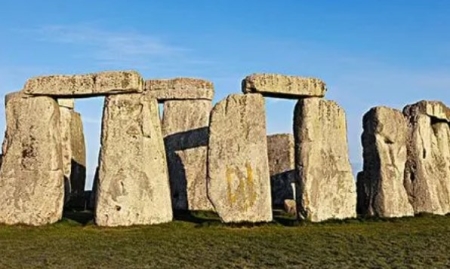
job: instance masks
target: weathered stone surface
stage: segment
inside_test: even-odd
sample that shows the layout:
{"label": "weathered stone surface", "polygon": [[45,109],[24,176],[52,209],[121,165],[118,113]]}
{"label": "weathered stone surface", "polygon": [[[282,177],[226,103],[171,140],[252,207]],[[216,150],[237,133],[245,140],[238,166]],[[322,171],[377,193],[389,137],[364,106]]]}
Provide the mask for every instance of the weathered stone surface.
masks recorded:
{"label": "weathered stone surface", "polygon": [[406,190],[403,184],[405,165],[407,157],[406,140],[407,142],[407,123],[401,111],[384,107],[375,107],[365,114],[363,120],[363,130],[362,139],[364,163],[364,170],[360,180],[362,180],[358,187],[364,190],[358,190],[358,195],[368,195],[363,201],[367,201],[366,206],[361,208],[362,214],[371,216],[386,217],[394,217],[413,216],[414,212],[412,206],[409,202]]}
{"label": "weathered stone surface", "polygon": [[407,145],[408,155],[405,172],[405,178],[404,183],[408,193],[410,202],[413,206],[415,213],[427,212],[441,215],[450,213],[450,130],[449,109],[443,104],[439,102],[433,102],[421,101],[421,102],[405,107],[403,111],[408,120],[408,141]]}
{"label": "weathered stone surface", "polygon": [[95,218],[96,223],[101,226],[120,226],[154,224],[172,221],[172,213],[166,157],[162,135],[157,101],[153,99],[148,99],[140,94],[124,94],[122,95],[114,95],[106,97],[103,117],[98,186],[97,191]]}
{"label": "weathered stone surface", "polygon": [[173,208],[179,210],[214,210],[207,196],[206,182],[207,180],[207,169],[206,165],[207,159],[208,134],[209,118],[212,107],[211,101],[206,100],[165,101],[164,105],[164,110],[162,122],[162,127],[169,169],[169,176],[171,187]]}
{"label": "weathered stone surface", "polygon": [[70,127],[71,133],[71,171],[70,175],[71,193],[71,200],[70,205],[76,207],[80,207],[84,206],[84,192],[86,180],[86,150],[85,141],[81,116],[78,112],[72,112],[72,118]]}
{"label": "weathered stone surface", "polygon": [[83,207],[84,191],[86,176],[86,150],[82,123],[80,114],[75,112],[71,109],[64,107],[60,107],[60,115],[61,137],[62,146],[63,166],[65,186],[65,204],[72,207]]}
{"label": "weathered stone surface", "polygon": [[5,106],[6,107],[9,101],[9,100],[14,99],[14,98],[20,96],[18,95],[23,95],[23,93],[19,91],[15,92],[13,92],[6,94],[4,98]]}
{"label": "weathered stone surface", "polygon": [[283,206],[285,199],[294,199],[292,185],[295,181],[295,165],[294,142],[294,138],[292,134],[277,134],[267,136],[269,167],[271,179],[271,187],[272,205],[277,206]]}
{"label": "weathered stone surface", "polygon": [[71,132],[72,110],[64,107],[60,107],[60,120],[61,140],[62,158],[64,178],[64,186],[65,192],[64,199],[64,203],[67,204],[70,199],[72,189],[70,180],[71,170],[71,154],[72,156],[71,147]]}
{"label": "weathered stone surface", "polygon": [[61,107],[69,108],[70,109],[74,109],[74,106],[75,102],[73,98],[58,98],[57,101],[58,105]]}
{"label": "weathered stone surface", "polygon": [[327,90],[325,83],[319,79],[315,78],[310,78],[295,76],[289,76],[277,74],[253,74],[246,77],[242,82],[242,89],[243,93],[259,93],[270,97],[289,98],[296,99],[304,97],[323,97]]}
{"label": "weathered stone surface", "polygon": [[211,114],[209,147],[208,152],[208,170],[209,180],[207,185],[209,198],[223,222],[266,222],[272,220],[272,213],[270,191],[270,183],[267,150],[265,109],[264,98],[258,94],[250,94],[246,95],[232,94],[215,105]]}
{"label": "weathered stone surface", "polygon": [[59,105],[52,99],[47,97],[25,98],[20,94],[9,98],[6,110],[7,132],[6,136],[8,141],[5,146],[3,163],[0,170],[0,223],[9,224],[43,225],[55,222],[62,218],[63,200],[64,192],[61,147]]}
{"label": "weathered stone surface", "polygon": [[212,83],[208,81],[199,79],[187,78],[175,78],[173,79],[165,79],[149,80],[145,81],[145,94],[151,98],[155,98],[159,101],[176,100],[196,100],[200,99],[207,100],[212,100],[214,96],[214,87]]}
{"label": "weathered stone surface", "polygon": [[27,81],[23,90],[26,94],[35,95],[64,96],[95,96],[119,93],[126,93],[143,92],[143,80],[140,75],[140,74],[134,71],[109,71],[90,74],[78,75],[60,75],[44,76],[32,78]]}
{"label": "weathered stone surface", "polygon": [[296,201],[292,199],[288,199],[284,200],[284,208],[285,212],[292,215],[296,215],[297,213],[296,205]]}
{"label": "weathered stone surface", "polygon": [[294,127],[296,170],[299,182],[297,198],[297,208],[299,212],[299,217],[315,222],[331,219],[340,219],[356,217],[356,188],[349,160],[345,111],[334,102],[317,98],[299,99],[294,112]]}

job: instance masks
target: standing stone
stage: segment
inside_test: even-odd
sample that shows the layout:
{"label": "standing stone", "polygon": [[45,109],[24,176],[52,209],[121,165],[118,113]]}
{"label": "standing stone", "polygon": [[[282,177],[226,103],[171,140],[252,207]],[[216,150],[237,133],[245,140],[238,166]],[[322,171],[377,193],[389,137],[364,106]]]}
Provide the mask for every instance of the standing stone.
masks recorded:
{"label": "standing stone", "polygon": [[271,179],[271,185],[272,205],[281,207],[284,205],[284,201],[288,199],[294,199],[292,185],[295,181],[295,165],[294,142],[294,138],[292,134],[277,134],[267,136],[269,167]]}
{"label": "standing stone", "polygon": [[4,158],[0,171],[0,223],[11,224],[41,225],[53,223],[61,219],[62,213],[64,192],[61,147],[60,115],[58,106],[55,100],[45,97],[26,98],[22,94],[10,98],[6,107],[7,135],[8,142],[5,146]]}
{"label": "standing stone", "polygon": [[171,186],[173,208],[179,210],[212,210],[213,208],[207,197],[207,190],[206,186],[207,170],[206,164],[207,160],[208,133],[209,117],[212,106],[211,100],[187,100],[183,101],[165,101],[162,123],[162,127],[168,161],[169,175]]}
{"label": "standing stone", "polygon": [[85,141],[81,116],[78,112],[72,112],[72,119],[70,128],[71,132],[71,172],[70,176],[71,192],[71,196],[72,202],[69,203],[75,207],[82,207],[85,203],[84,199],[85,195],[84,194],[86,179],[86,150]]}
{"label": "standing stone", "polygon": [[209,198],[223,222],[267,222],[272,220],[272,213],[270,191],[270,182],[267,149],[265,109],[264,98],[258,94],[249,94],[245,95],[233,94],[215,105],[211,114],[209,147],[208,152],[208,170],[209,180],[207,185]]}
{"label": "standing stone", "polygon": [[334,102],[317,98],[300,99],[295,107],[294,118],[294,127],[296,170],[299,179],[297,206],[299,213],[299,217],[315,222],[323,221],[329,219],[340,219],[356,217],[356,188],[349,160],[345,111]]}
{"label": "standing stone", "polygon": [[289,76],[277,74],[253,74],[246,77],[242,82],[242,93],[259,93],[265,96],[271,97],[295,99],[307,97],[323,97],[327,90],[325,83],[319,79],[315,78],[309,78],[297,76]]}
{"label": "standing stone", "polygon": [[86,153],[82,122],[80,114],[73,111],[73,106],[70,106],[70,101],[65,100],[61,105],[61,99],[58,100],[60,107],[60,117],[61,133],[62,147],[63,165],[65,188],[65,205],[71,207],[82,207],[84,203],[84,192],[86,176]]}
{"label": "standing stone", "polygon": [[361,213],[365,215],[383,217],[394,217],[413,216],[414,212],[412,207],[408,200],[406,190],[403,184],[405,165],[407,157],[407,151],[406,147],[407,137],[407,126],[405,118],[401,112],[397,110],[384,107],[375,107],[365,114],[363,120],[363,130],[362,139],[364,163],[364,170],[360,180],[362,180],[358,187],[364,190],[358,190],[358,195],[367,195],[366,199],[360,198],[367,202],[366,207],[361,206]]}
{"label": "standing stone", "polygon": [[422,101],[415,104],[405,107],[403,111],[408,120],[408,142],[407,144],[408,156],[405,173],[405,186],[409,195],[409,199],[414,209],[415,213],[420,213],[424,212],[443,215],[450,212],[450,109],[440,102]]}
{"label": "standing stone", "polygon": [[64,186],[65,192],[64,201],[66,205],[70,199],[71,193],[72,191],[70,179],[71,169],[71,127],[72,113],[71,109],[64,107],[60,107],[60,121],[61,137],[62,157],[64,177]]}
{"label": "standing stone", "polygon": [[172,211],[166,157],[162,135],[157,103],[156,99],[149,99],[139,94],[125,94],[123,95],[114,95],[106,97],[103,115],[98,186],[97,184],[95,219],[96,223],[101,226],[121,226],[155,224],[172,221]]}

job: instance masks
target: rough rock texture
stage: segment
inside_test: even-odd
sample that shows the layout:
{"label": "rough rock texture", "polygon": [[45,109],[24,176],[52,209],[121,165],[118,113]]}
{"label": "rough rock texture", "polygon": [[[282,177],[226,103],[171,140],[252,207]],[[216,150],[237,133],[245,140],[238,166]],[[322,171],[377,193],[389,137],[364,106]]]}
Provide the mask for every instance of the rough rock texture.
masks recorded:
{"label": "rough rock texture", "polygon": [[154,224],[172,221],[172,213],[166,157],[162,135],[157,101],[153,99],[148,99],[140,94],[124,94],[106,97],[103,115],[101,147],[100,154],[99,176],[96,196],[95,222],[101,226],[120,226]]}
{"label": "rough rock texture", "polygon": [[86,150],[82,123],[80,114],[75,112],[71,109],[64,107],[60,107],[60,116],[61,136],[62,146],[63,166],[65,186],[65,204],[74,207],[83,207],[84,192],[86,177]]}
{"label": "rough rock texture", "polygon": [[174,100],[195,100],[199,99],[208,100],[212,100],[214,96],[214,87],[212,83],[208,81],[199,79],[187,78],[176,78],[174,79],[169,79],[149,80],[145,81],[145,94],[151,98],[155,98],[159,101]]}
{"label": "rough rock texture", "polygon": [[408,193],[410,202],[413,206],[415,213],[419,213],[424,212],[438,214],[445,214],[450,213],[450,109],[440,102],[422,101],[415,104],[405,107],[403,111],[408,120],[408,159],[406,164],[405,177],[404,183]]}
{"label": "rough rock texture", "polygon": [[58,105],[61,107],[69,108],[70,109],[74,109],[74,107],[75,103],[73,98],[58,98],[57,101]]}
{"label": "rough rock texture", "polygon": [[284,200],[284,208],[285,212],[292,215],[296,215],[297,213],[296,205],[296,201],[292,199],[288,199]]}
{"label": "rough rock texture", "polygon": [[14,99],[14,98],[19,96],[20,95],[25,95],[20,91],[16,91],[18,92],[13,92],[6,94],[5,95],[4,99],[5,107],[6,107],[9,101],[10,100]]}
{"label": "rough rock texture", "polygon": [[72,112],[72,117],[70,129],[71,131],[71,171],[70,175],[71,193],[71,200],[70,205],[74,207],[80,207],[84,206],[84,193],[86,178],[86,150],[85,141],[81,116],[78,112]]}
{"label": "rough rock texture", "polygon": [[335,102],[316,98],[299,99],[294,112],[294,127],[296,170],[299,182],[297,197],[297,208],[299,212],[299,217],[315,222],[331,219],[340,219],[356,217],[356,188],[349,160],[345,112]]}
{"label": "rough rock texture", "polygon": [[209,150],[208,151],[208,195],[218,214],[224,222],[266,222],[272,220],[272,213],[270,191],[270,180],[268,163],[265,110],[264,98],[258,94],[251,94],[245,95],[233,94],[215,105],[211,113]]}
{"label": "rough rock texture", "polygon": [[283,206],[286,199],[294,199],[292,185],[295,181],[295,165],[294,142],[294,138],[292,134],[277,134],[267,136],[269,167],[271,179],[271,188],[272,204],[275,206]]}
{"label": "rough rock texture", "polygon": [[60,75],[44,76],[32,78],[27,81],[23,90],[26,94],[35,95],[64,96],[95,96],[119,93],[124,93],[143,92],[143,80],[140,75],[140,74],[134,71],[109,71],[90,74],[78,75]]}
{"label": "rough rock texture", "polygon": [[64,178],[64,188],[65,190],[64,201],[66,205],[70,199],[72,189],[70,180],[71,170],[71,154],[72,156],[71,147],[71,132],[72,110],[64,107],[60,107],[60,120],[61,140],[62,158]]}
{"label": "rough rock texture", "polygon": [[6,111],[7,130],[6,135],[8,141],[4,149],[3,163],[0,170],[0,223],[9,224],[43,225],[53,223],[61,219],[62,215],[64,191],[61,150],[60,121],[59,107],[53,99],[46,97],[25,98],[21,95],[16,95],[8,100]]}
{"label": "rough rock texture", "polygon": [[212,107],[211,101],[205,100],[187,100],[183,101],[166,101],[164,104],[164,110],[162,122],[162,127],[169,169],[169,176],[171,187],[173,208],[179,210],[214,210],[208,199],[206,186],[207,176],[207,169],[206,165],[207,159],[208,134],[209,118]]}
{"label": "rough rock texture", "polygon": [[266,96],[273,97],[298,99],[304,97],[323,97],[327,91],[326,84],[318,78],[308,78],[296,76],[289,76],[277,74],[253,74],[246,77],[242,82],[242,89],[243,93],[260,93]]}
{"label": "rough rock texture", "polygon": [[375,107],[365,114],[363,120],[363,130],[362,139],[364,163],[364,170],[357,187],[363,189],[358,191],[359,195],[368,195],[364,200],[366,202],[365,206],[358,206],[364,215],[383,217],[394,217],[413,216],[414,212],[412,206],[409,202],[406,190],[403,184],[405,165],[407,157],[407,150],[406,146],[407,138],[407,123],[401,111],[385,107]]}

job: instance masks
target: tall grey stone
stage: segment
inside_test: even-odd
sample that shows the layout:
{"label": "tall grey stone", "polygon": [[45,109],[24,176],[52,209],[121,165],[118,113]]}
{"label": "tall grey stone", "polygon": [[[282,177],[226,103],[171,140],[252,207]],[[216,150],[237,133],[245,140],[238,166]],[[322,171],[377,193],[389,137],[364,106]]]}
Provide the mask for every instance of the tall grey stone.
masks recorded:
{"label": "tall grey stone", "polygon": [[83,207],[84,203],[84,192],[86,177],[86,154],[85,141],[83,131],[83,127],[80,114],[74,111],[65,104],[71,103],[66,100],[63,107],[60,102],[60,121],[62,146],[63,166],[65,186],[65,205],[71,207]]}
{"label": "tall grey stone", "polygon": [[64,191],[61,149],[60,115],[58,104],[51,98],[43,97],[28,98],[21,94],[10,96],[6,108],[6,119],[7,125],[6,138],[8,142],[4,144],[4,154],[3,163],[0,170],[0,223],[9,224],[43,225],[53,223],[61,219],[62,215]]}
{"label": "tall grey stone", "polygon": [[276,134],[267,136],[268,152],[269,166],[271,181],[271,185],[272,205],[280,207],[284,206],[284,201],[288,199],[293,199],[293,192],[292,183],[295,183],[295,165],[294,142],[294,138],[292,134]]}
{"label": "tall grey stone", "polygon": [[85,197],[84,193],[86,181],[86,149],[84,133],[83,128],[82,119],[80,114],[76,112],[72,112],[72,119],[70,128],[71,130],[71,172],[70,176],[71,192],[71,200],[70,204],[75,207],[81,207],[85,205],[84,197]]}
{"label": "tall grey stone", "polygon": [[360,199],[366,202],[365,206],[359,206],[362,214],[371,216],[386,217],[393,217],[414,216],[414,211],[412,206],[408,200],[408,196],[405,188],[403,184],[405,165],[407,158],[407,150],[406,146],[407,138],[407,123],[401,111],[385,107],[375,107],[368,111],[363,118],[363,130],[362,139],[364,163],[364,170],[358,183],[358,195],[365,195],[368,197]]}
{"label": "tall grey stone", "polygon": [[89,74],[75,75],[56,75],[35,77],[28,80],[24,87],[23,92],[30,95],[39,95],[65,97],[74,97],[109,95],[119,93],[129,93],[142,92],[144,83],[140,74],[134,71],[110,71],[106,72],[102,72]]}
{"label": "tall grey stone", "polygon": [[334,102],[318,98],[299,99],[294,112],[294,129],[296,170],[298,181],[297,206],[299,217],[314,222],[323,221],[329,219],[340,219],[356,217],[356,189],[348,154],[347,130],[345,112],[339,105]]}
{"label": "tall grey stone", "polygon": [[423,212],[444,215],[450,212],[450,109],[440,102],[426,101],[422,101],[405,107],[403,111],[408,120],[408,141],[407,145],[408,155],[406,166],[404,183],[408,193],[410,202],[413,206],[415,213],[421,213]]}
{"label": "tall grey stone", "polygon": [[184,100],[182,101],[168,101],[164,102],[164,109],[162,123],[162,127],[168,163],[171,187],[173,208],[179,210],[212,210],[213,208],[207,196],[206,182],[207,178],[207,160],[208,134],[209,118],[212,107],[211,101],[207,100]]}
{"label": "tall grey stone", "polygon": [[101,226],[121,226],[155,224],[172,221],[172,211],[166,157],[162,135],[157,100],[145,98],[140,93],[106,96],[103,114],[101,146],[100,154],[99,175],[96,196],[95,222]]}
{"label": "tall grey stone", "polygon": [[211,113],[210,126],[210,138],[208,152],[208,172],[209,180],[207,185],[209,198],[223,222],[266,222],[272,220],[272,213],[270,191],[270,182],[267,149],[265,109],[264,98],[258,94],[249,94],[245,95],[233,94],[215,105]]}
{"label": "tall grey stone", "polygon": [[296,76],[291,76],[276,74],[253,74],[246,77],[242,82],[242,93],[259,93],[265,96],[281,98],[296,99],[307,97],[323,97],[327,90],[325,83],[319,79]]}

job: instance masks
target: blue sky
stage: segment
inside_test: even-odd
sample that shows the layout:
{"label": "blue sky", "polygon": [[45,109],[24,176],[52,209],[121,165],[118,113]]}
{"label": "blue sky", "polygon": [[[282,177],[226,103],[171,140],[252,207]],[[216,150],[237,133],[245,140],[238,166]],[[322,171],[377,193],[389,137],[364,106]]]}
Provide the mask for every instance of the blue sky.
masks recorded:
{"label": "blue sky", "polygon": [[[0,91],[2,95],[22,88],[27,78],[39,75],[84,73],[107,70],[133,69],[139,71],[145,78],[198,77],[213,81],[216,89],[215,102],[232,93],[239,93],[241,79],[251,73],[266,72],[319,77],[327,83],[329,89],[326,98],[337,101],[346,111],[351,162],[361,163],[361,116],[373,106],[383,105],[401,109],[404,105],[424,99],[440,100],[450,105],[450,6],[449,0],[422,1],[417,0],[341,1],[227,1],[223,0],[209,1],[113,1],[85,1],[43,1],[3,0],[0,4]],[[103,102],[101,98],[76,101],[76,109],[83,117],[88,149],[88,170],[91,174],[96,165],[100,135],[100,121]],[[269,133],[292,132],[292,112],[295,102],[267,98],[267,124]],[[0,131],[4,131],[4,109],[1,105]]]}

